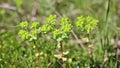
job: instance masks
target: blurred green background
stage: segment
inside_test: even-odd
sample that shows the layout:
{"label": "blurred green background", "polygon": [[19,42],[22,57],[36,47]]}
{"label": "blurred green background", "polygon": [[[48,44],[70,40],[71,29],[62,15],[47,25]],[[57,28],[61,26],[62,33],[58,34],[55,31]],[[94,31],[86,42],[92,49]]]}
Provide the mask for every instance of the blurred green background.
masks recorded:
{"label": "blurred green background", "polygon": [[[66,62],[65,63],[65,68],[113,68],[119,68],[120,64],[120,55],[119,53],[117,57],[116,55],[115,46],[119,40],[120,36],[120,1],[118,0],[110,0],[109,6],[110,10],[107,12],[108,8],[108,4],[109,0],[0,0],[0,68],[38,68],[36,67],[40,68],[39,66],[38,57],[35,56],[35,51],[34,46],[33,44],[26,41],[22,41],[17,35],[19,28],[18,29],[18,24],[22,21],[27,21],[31,22],[36,21],[40,22],[41,25],[44,24],[46,17],[47,17],[51,14],[56,14],[58,18],[63,17],[68,17],[73,21],[72,25],[75,25],[76,17],[81,15],[86,16],[91,16],[99,20],[98,28],[92,33],[91,32],[91,37],[93,37],[94,44],[93,61],[92,63],[89,59],[89,55],[87,51],[83,51],[74,41],[75,40],[72,36],[71,39],[73,43],[71,45],[71,40],[66,43],[65,49],[70,52],[67,56],[68,59],[72,59],[72,63]],[[60,64],[58,63],[56,58],[53,58],[54,53],[56,53],[55,50],[55,46],[56,44],[51,41],[46,40],[42,42],[38,42],[40,46],[39,47],[39,48],[42,52],[41,58],[43,59],[42,64],[42,68],[60,68]],[[104,28],[106,24],[108,21],[107,35],[105,35],[105,31]],[[80,32],[75,28],[77,36],[80,37]],[[106,63],[105,61],[105,57],[107,51],[107,57],[108,61]],[[107,21],[106,23],[106,16],[108,12],[108,14]],[[92,64],[92,67],[88,65]],[[116,48],[117,49],[119,50],[119,47]]]}

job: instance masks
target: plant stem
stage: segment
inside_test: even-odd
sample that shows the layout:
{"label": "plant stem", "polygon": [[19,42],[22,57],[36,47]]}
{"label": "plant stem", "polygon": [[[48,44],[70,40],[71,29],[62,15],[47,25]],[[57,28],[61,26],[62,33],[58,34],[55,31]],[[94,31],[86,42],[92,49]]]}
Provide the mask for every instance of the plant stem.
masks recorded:
{"label": "plant stem", "polygon": [[35,49],[36,47],[36,52],[39,53],[39,49],[35,41],[34,40]]}
{"label": "plant stem", "polygon": [[[59,42],[60,46],[60,52],[62,56],[63,57],[64,57],[63,50],[63,46],[62,42]],[[60,64],[62,65],[62,68],[65,68],[65,65],[63,59]],[[62,59],[62,58],[61,57],[61,59]]]}
{"label": "plant stem", "polygon": [[[38,47],[36,42],[34,40],[34,44],[36,49],[36,53],[40,54],[39,49],[39,47]],[[39,57],[38,59],[40,66],[40,68],[42,68],[41,65],[41,59]]]}
{"label": "plant stem", "polygon": [[88,52],[89,50],[90,62],[90,68],[93,68],[94,61],[93,58],[93,46],[90,38],[90,34],[87,34],[88,38],[88,45],[89,49]]}
{"label": "plant stem", "polygon": [[60,43],[60,51],[63,57],[63,47],[62,42],[58,42]]}

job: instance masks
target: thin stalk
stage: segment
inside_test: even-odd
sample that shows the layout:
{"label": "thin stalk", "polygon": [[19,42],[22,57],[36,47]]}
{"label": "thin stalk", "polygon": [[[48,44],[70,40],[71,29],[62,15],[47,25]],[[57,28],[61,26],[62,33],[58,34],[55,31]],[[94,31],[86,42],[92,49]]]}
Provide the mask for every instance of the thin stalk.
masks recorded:
{"label": "thin stalk", "polygon": [[62,42],[58,42],[60,43],[60,51],[63,57],[63,47]]}
{"label": "thin stalk", "polygon": [[39,53],[39,49],[36,42],[34,40],[35,49],[36,47],[36,52]]}
{"label": "thin stalk", "polygon": [[[63,58],[64,56],[63,51],[64,53],[64,51],[62,42],[59,42],[60,46],[60,52],[62,56]],[[62,66],[62,68],[65,68],[65,65],[63,59],[60,63]],[[62,58],[61,57],[61,59],[62,59]]]}
{"label": "thin stalk", "polygon": [[89,49],[88,52],[89,50],[90,62],[90,68],[93,68],[94,61],[93,56],[93,45],[90,38],[90,34],[87,34],[88,38],[88,45]]}
{"label": "thin stalk", "polygon": [[[38,47],[36,42],[34,40],[34,44],[36,49],[36,53],[40,54],[39,49],[39,47]],[[41,65],[41,59],[39,57],[38,59],[40,66],[40,68],[42,68]]]}

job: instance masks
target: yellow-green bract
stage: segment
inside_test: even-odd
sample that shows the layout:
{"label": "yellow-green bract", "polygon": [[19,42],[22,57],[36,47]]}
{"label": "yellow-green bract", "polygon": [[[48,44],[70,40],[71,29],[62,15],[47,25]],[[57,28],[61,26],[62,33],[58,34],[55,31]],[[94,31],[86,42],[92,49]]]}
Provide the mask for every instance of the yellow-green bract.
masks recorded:
{"label": "yellow-green bract", "polygon": [[20,35],[23,40],[26,40],[30,38],[30,36],[29,32],[24,30],[20,30],[18,34],[19,35]]}
{"label": "yellow-green bract", "polygon": [[51,15],[47,18],[46,19],[47,24],[51,25],[55,25],[56,21],[56,15]]}
{"label": "yellow-green bract", "polygon": [[71,26],[69,18],[61,18],[60,23],[61,27],[59,29],[55,29],[53,32],[53,38],[57,40],[58,41],[63,41],[67,39],[72,29],[72,24]]}
{"label": "yellow-green bract", "polygon": [[28,28],[28,24],[29,25],[27,21],[22,22],[20,23],[20,27],[25,29]]}
{"label": "yellow-green bract", "polygon": [[[24,40],[30,40],[30,41],[38,39],[37,38],[37,36],[39,33],[38,29],[39,31],[39,23],[37,22],[32,22],[31,26],[29,28],[28,24],[29,25],[27,21],[23,21],[25,22],[21,22],[20,25],[20,27],[23,29],[19,30],[19,32],[18,33],[20,37]],[[28,30],[29,29],[31,30]]]}
{"label": "yellow-green bract", "polygon": [[33,22],[31,26],[31,28],[36,28],[34,29],[39,28],[39,22]]}
{"label": "yellow-green bract", "polygon": [[40,29],[41,32],[44,33],[50,33],[48,32],[52,31],[53,27],[52,26],[48,24],[44,24]]}
{"label": "yellow-green bract", "polygon": [[60,23],[60,25],[65,25],[69,23],[70,23],[70,22],[69,18],[61,18]]}

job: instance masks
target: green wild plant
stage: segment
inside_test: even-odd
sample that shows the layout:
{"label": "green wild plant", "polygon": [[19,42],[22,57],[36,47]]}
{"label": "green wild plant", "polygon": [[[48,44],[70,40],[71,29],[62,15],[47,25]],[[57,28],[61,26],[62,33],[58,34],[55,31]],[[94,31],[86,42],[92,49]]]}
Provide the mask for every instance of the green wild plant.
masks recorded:
{"label": "green wild plant", "polygon": [[[117,51],[118,47],[113,48],[115,44],[116,46],[117,39],[119,42],[119,27],[116,25],[119,24],[119,15],[115,13],[119,12],[119,8],[115,8],[119,5],[119,0],[92,0],[94,1],[86,0],[82,1],[82,0],[46,0],[41,1],[39,0],[15,0],[11,1],[7,0],[1,0],[0,3],[0,56],[0,68],[53,68],[108,68],[106,67],[113,68],[119,68],[120,64],[118,63],[120,62],[119,55]],[[61,25],[61,20],[66,18],[65,16],[69,17],[67,21],[67,23],[69,19],[69,24],[73,24],[71,25]],[[96,20],[95,18],[99,19],[100,23],[98,22],[94,24],[93,25],[89,24],[93,19]],[[45,17],[52,13],[58,14],[56,15],[51,15],[46,18],[45,22],[43,21]],[[79,42],[83,43],[83,45],[85,49],[82,49],[80,45],[79,47]],[[77,41],[74,35],[73,37],[73,32],[75,33],[78,38],[78,40]],[[34,22],[38,21],[37,22],[39,23],[32,23]],[[31,21],[35,19],[37,21]],[[28,22],[26,23],[21,24],[23,23],[22,22]],[[19,22],[19,26],[15,26],[18,24]],[[68,27],[72,27],[69,30]],[[62,45],[62,50],[61,47],[61,43]],[[72,30],[72,34],[71,32],[70,30]],[[18,32],[18,36],[16,35]],[[86,16],[89,15],[91,16]],[[95,27],[90,27],[93,26]]]}
{"label": "green wild plant", "polygon": [[[55,26],[57,21],[57,16],[55,15],[50,15],[50,17],[49,15],[47,19],[46,17],[46,23],[40,26],[39,23],[40,22],[32,22],[30,26],[30,23],[26,21],[20,23],[21,31],[20,29],[18,33],[20,37],[24,40],[33,41],[33,40],[35,41],[36,39],[36,42],[38,38],[42,38],[37,35],[42,34],[44,35],[45,34],[49,36],[48,34],[52,35],[52,38],[57,41],[57,44],[60,48],[60,54],[56,55],[57,54],[54,54],[56,58],[60,59],[58,60],[62,59],[62,63],[61,61],[62,66],[64,65],[64,61],[66,61],[65,59],[67,58],[63,56],[65,56],[64,47],[62,43],[68,40],[69,36],[70,35],[73,28],[73,27],[69,18],[61,18],[59,22],[59,26],[60,26],[59,28]],[[79,27],[80,29],[80,30],[88,34],[90,34],[91,31],[97,26],[98,22],[99,21],[89,16],[87,17],[79,16],[77,19],[76,25],[78,29]],[[37,47],[39,44],[36,44]]]}

